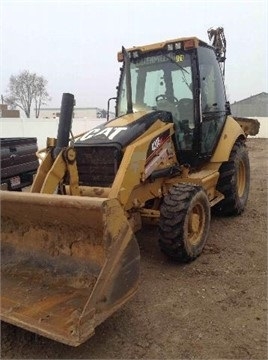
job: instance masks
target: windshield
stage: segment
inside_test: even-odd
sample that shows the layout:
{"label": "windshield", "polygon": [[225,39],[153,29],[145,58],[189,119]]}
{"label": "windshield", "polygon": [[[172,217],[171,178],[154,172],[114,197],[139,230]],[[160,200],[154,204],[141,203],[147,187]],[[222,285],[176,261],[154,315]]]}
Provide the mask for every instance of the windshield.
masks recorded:
{"label": "windshield", "polygon": [[[155,55],[145,56],[130,60],[131,85],[132,95],[133,111],[146,110],[164,110],[172,112],[174,122],[181,120],[185,117],[193,124],[193,110],[192,75],[190,55],[182,52],[178,53],[160,54]],[[123,72],[119,86],[118,109],[118,117],[127,113],[127,95],[125,69]],[[188,110],[188,114],[183,114]]]}

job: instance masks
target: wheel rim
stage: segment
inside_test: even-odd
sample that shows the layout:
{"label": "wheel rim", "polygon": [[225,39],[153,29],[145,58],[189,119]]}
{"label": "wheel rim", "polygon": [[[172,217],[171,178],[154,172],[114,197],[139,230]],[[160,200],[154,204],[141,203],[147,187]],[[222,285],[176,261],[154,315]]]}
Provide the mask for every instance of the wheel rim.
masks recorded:
{"label": "wheel rim", "polygon": [[238,196],[241,197],[243,196],[245,190],[246,182],[246,172],[245,165],[243,161],[240,161],[239,164],[237,176],[237,186]]}
{"label": "wheel rim", "polygon": [[188,227],[188,241],[189,241],[191,245],[196,245],[201,241],[203,232],[204,231],[205,221],[205,211],[203,205],[199,203],[194,205],[189,214]]}

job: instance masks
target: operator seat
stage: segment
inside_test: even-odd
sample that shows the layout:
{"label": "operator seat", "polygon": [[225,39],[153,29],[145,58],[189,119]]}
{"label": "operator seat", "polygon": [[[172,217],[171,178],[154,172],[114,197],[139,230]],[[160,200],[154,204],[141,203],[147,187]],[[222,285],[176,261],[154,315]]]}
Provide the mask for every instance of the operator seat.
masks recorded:
{"label": "operator seat", "polygon": [[179,112],[178,111],[177,104],[175,104],[167,99],[159,99],[161,100],[157,100],[157,109],[160,110],[171,112],[173,119],[174,123],[178,123],[180,118]]}
{"label": "operator seat", "polygon": [[177,105],[178,110],[180,115],[180,121],[187,120],[189,121],[189,125],[192,124],[194,124],[193,117],[193,99],[187,98],[184,98],[180,99]]}

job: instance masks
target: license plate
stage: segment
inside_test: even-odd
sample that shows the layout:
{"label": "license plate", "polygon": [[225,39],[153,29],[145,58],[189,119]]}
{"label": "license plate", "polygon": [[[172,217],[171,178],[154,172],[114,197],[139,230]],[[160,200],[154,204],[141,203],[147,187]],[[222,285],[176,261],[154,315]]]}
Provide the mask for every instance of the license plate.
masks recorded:
{"label": "license plate", "polygon": [[10,179],[11,188],[13,188],[19,185],[20,185],[21,181],[19,176],[17,176]]}

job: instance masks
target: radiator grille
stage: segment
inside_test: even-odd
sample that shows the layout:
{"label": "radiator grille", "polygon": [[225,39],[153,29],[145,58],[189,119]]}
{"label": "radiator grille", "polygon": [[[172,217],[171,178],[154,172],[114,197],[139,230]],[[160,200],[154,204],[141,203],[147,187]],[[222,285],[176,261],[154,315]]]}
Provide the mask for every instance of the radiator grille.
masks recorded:
{"label": "radiator grille", "polygon": [[90,186],[111,187],[120,164],[121,159],[122,157],[121,152],[116,146],[92,147],[80,146],[75,148],[77,155],[77,163],[79,178],[79,185],[86,186]]}

